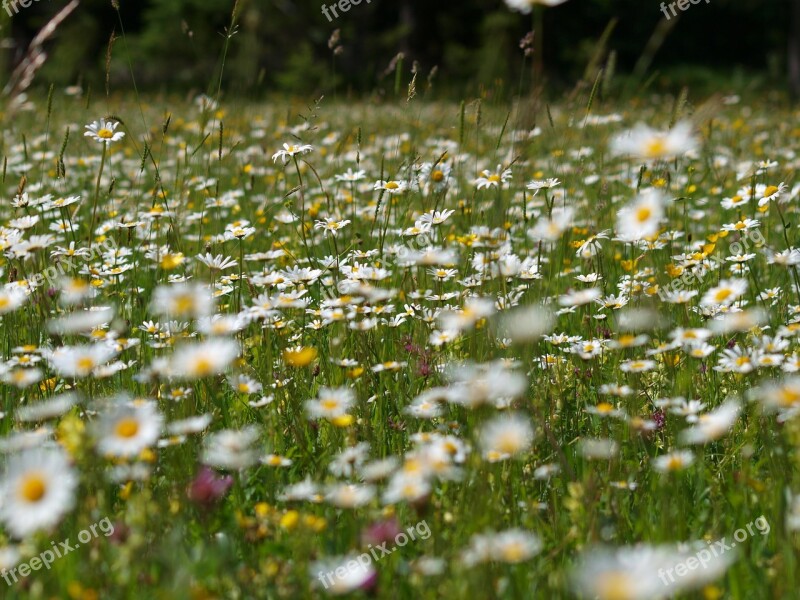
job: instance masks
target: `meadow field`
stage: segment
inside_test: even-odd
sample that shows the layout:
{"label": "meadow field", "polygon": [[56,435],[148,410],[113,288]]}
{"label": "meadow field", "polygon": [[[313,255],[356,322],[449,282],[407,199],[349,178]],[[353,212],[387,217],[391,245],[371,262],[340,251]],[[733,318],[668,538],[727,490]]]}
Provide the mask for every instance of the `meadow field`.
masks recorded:
{"label": "meadow field", "polygon": [[218,599],[350,597],[401,598],[765,599],[799,598],[800,298],[798,232],[799,113],[777,98],[640,95],[633,100],[607,100],[590,88],[557,102],[524,98],[510,104],[484,97],[449,103],[425,99],[426,82],[410,81],[394,97],[353,102],[331,98],[256,104],[226,98],[107,95],[77,88],[32,91],[2,113],[0,361],[0,598]]}

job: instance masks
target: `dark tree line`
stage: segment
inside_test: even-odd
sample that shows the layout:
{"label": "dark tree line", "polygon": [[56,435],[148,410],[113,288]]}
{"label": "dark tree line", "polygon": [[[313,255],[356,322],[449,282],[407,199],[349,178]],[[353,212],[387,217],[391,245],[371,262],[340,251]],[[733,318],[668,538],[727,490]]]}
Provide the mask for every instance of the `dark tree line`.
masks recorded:
{"label": "dark tree line", "polygon": [[[387,67],[400,51],[405,55],[404,69],[416,62],[423,78],[438,66],[436,84],[443,90],[504,84],[511,89],[518,80],[524,64],[518,41],[534,26],[532,17],[510,12],[501,0],[365,0],[330,22],[322,12],[323,1],[332,4],[334,0],[241,0],[225,66],[225,86],[239,92],[256,93],[283,90],[305,93],[332,89],[367,93],[391,87]],[[129,84],[131,68],[142,87],[186,88],[217,80],[225,32],[230,23],[233,0],[119,0],[119,12],[109,0],[84,0],[48,43],[49,57],[38,78],[64,85],[79,82],[102,84],[105,78],[106,54],[112,32],[118,37],[113,46],[110,77],[116,86]],[[677,17],[649,65],[649,70],[701,83],[718,74],[738,73],[771,84],[784,84],[788,73],[791,88],[800,94],[800,0],[712,0],[691,6]],[[607,46],[614,51],[619,73],[632,71],[664,17],[657,0],[571,0],[562,6],[544,10],[542,22],[543,60],[550,83],[568,85],[582,74],[610,21],[617,19]],[[35,32],[63,5],[63,0],[39,0],[12,18],[0,11],[3,62],[6,70],[18,61]],[[340,29],[340,39],[332,50],[328,43],[334,29]]]}

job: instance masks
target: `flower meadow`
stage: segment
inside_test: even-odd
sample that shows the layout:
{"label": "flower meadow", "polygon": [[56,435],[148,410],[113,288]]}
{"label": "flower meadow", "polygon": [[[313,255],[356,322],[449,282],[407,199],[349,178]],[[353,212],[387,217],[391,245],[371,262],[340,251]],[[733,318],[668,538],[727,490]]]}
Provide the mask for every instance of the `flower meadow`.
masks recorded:
{"label": "flower meadow", "polygon": [[582,96],[539,107],[533,120],[522,102],[511,110],[487,99],[441,104],[414,97],[379,102],[260,105],[211,100],[98,98],[54,90],[3,115],[0,241],[2,251],[0,401],[0,595],[4,598],[307,598],[337,595],[389,598],[797,598],[800,490],[797,472],[800,437],[800,305],[796,110],[728,95],[692,103],[663,95],[617,103]]}

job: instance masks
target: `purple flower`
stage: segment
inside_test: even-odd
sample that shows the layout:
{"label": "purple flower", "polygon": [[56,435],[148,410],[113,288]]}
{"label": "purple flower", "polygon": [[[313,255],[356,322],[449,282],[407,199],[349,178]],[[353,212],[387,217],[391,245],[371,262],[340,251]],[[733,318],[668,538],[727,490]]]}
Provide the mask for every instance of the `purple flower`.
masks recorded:
{"label": "purple flower", "polygon": [[233,479],[230,475],[224,476],[217,475],[215,471],[204,465],[190,485],[187,491],[188,498],[192,501],[204,507],[209,507],[221,499],[227,492],[233,483]]}

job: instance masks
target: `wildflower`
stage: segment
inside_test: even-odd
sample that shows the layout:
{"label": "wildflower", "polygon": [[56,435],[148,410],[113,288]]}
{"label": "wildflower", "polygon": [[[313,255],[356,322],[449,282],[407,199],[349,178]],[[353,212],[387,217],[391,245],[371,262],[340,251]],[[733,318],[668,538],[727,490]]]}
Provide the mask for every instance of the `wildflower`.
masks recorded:
{"label": "wildflower", "polygon": [[611,145],[612,153],[620,155],[628,155],[647,160],[661,160],[681,156],[697,147],[697,141],[691,136],[692,126],[686,122],[679,122],[672,129],[666,132],[658,131],[640,123],[633,129],[613,139]]}
{"label": "wildflower", "polygon": [[694,461],[694,454],[686,450],[677,450],[658,457],[653,460],[653,465],[656,470],[663,473],[682,470],[691,465]]}
{"label": "wildflower", "polygon": [[322,229],[327,232],[331,233],[331,235],[336,235],[337,231],[343,228],[352,221],[348,220],[338,220],[331,218],[327,218],[322,221],[316,221],[314,228],[317,229]]}
{"label": "wildflower", "polygon": [[408,185],[407,182],[394,180],[390,181],[386,181],[380,180],[375,183],[373,187],[374,191],[384,191],[392,195],[396,195],[404,193],[407,189]]}
{"label": "wildflower", "polygon": [[484,449],[484,456],[491,462],[507,459],[525,452],[530,448],[534,435],[534,431],[529,420],[521,415],[513,413],[494,418],[481,429],[481,444]]}
{"label": "wildflower", "polygon": [[659,225],[664,216],[663,197],[659,191],[650,189],[640,194],[632,204],[619,211],[617,221],[617,234],[622,241],[634,241],[652,237],[658,232]]}
{"label": "wildflower", "polygon": [[498,165],[496,171],[484,170],[480,173],[480,175],[474,182],[478,190],[504,186],[512,177],[512,173],[510,169],[503,169],[501,165]]}
{"label": "wildflower", "polygon": [[89,137],[96,141],[103,143],[107,145],[120,140],[125,136],[124,132],[116,132],[119,122],[102,120],[92,122],[84,127],[88,130],[83,135]]}
{"label": "wildflower", "polygon": [[305,404],[306,410],[311,418],[319,419],[324,418],[331,420],[346,415],[355,402],[355,397],[353,392],[348,388],[330,388],[324,387],[319,390],[317,399],[307,401]]}
{"label": "wildflower", "polygon": [[531,559],[541,551],[543,545],[540,539],[532,533],[521,529],[510,529],[497,533],[493,532],[475,535],[471,538],[469,548],[463,552],[461,560],[468,568],[484,562],[501,562],[511,564],[517,564]]}
{"label": "wildflower", "polygon": [[313,151],[313,146],[307,144],[303,145],[297,145],[284,143],[283,148],[275,152],[272,156],[273,163],[281,159],[285,165],[287,163],[296,156],[300,156]]}
{"label": "wildflower", "polygon": [[249,426],[239,430],[225,429],[209,435],[206,439],[202,459],[205,465],[221,469],[240,470],[256,464],[259,458],[259,453],[255,445],[260,437],[260,430],[254,426]]}
{"label": "wildflower", "polygon": [[727,280],[723,280],[716,286],[707,291],[700,302],[701,306],[715,306],[720,305],[727,306],[731,304],[744,294],[747,289],[747,281],[742,279],[731,279]]}
{"label": "wildflower", "polygon": [[42,447],[23,451],[10,457],[5,471],[0,480],[0,519],[11,534],[18,538],[24,538],[38,530],[54,528],[74,504],[78,478],[64,451],[50,447]]}
{"label": "wildflower", "polygon": [[167,375],[181,379],[195,379],[221,374],[239,354],[239,345],[233,340],[220,338],[213,341],[209,341],[182,345],[171,355],[167,368]]}
{"label": "wildflower", "polygon": [[62,346],[45,355],[48,361],[56,372],[64,377],[83,378],[92,375],[93,371],[101,366],[117,354],[114,349],[104,344],[93,344],[80,346]]}
{"label": "wildflower", "polygon": [[732,428],[739,414],[741,407],[737,401],[728,399],[714,411],[700,416],[696,424],[692,427],[682,432],[681,437],[682,441],[686,444],[704,444],[722,437],[726,433]]}
{"label": "wildflower", "polygon": [[152,402],[129,403],[119,400],[116,405],[103,413],[97,426],[98,450],[101,454],[109,456],[128,457],[135,456],[155,444],[161,433],[163,422],[163,418]]}
{"label": "wildflower", "polygon": [[229,475],[223,476],[217,475],[215,471],[206,466],[202,466],[187,490],[187,496],[189,500],[207,509],[215,504],[222,499],[233,484],[233,477]]}

